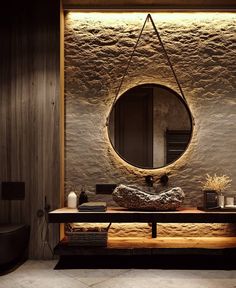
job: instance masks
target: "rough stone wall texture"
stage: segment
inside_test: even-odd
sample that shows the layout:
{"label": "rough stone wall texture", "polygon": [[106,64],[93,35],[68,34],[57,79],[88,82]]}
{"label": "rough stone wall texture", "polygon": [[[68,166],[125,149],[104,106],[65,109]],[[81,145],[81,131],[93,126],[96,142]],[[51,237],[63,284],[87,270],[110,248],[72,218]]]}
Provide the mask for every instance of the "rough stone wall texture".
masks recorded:
{"label": "rough stone wall texture", "polygon": [[[208,223],[204,224],[181,224],[170,223],[166,224],[157,224],[157,233],[158,237],[180,237],[184,236],[193,237],[204,237],[225,236],[236,236],[236,228],[234,224],[215,224],[217,223],[212,224]],[[150,225],[146,224],[136,223],[135,226],[132,222],[128,224],[114,224],[110,227],[109,231],[109,235],[116,237],[137,237],[135,236],[144,237],[151,237],[151,229]]]}
{"label": "rough stone wall texture", "polygon": [[[110,196],[103,197],[94,193],[96,183],[119,183],[144,185],[144,176],[150,174],[154,176],[156,180],[165,172],[170,172],[170,181],[169,186],[181,186],[186,195],[184,206],[196,206],[202,203],[201,181],[207,173],[228,174],[233,180],[230,192],[236,193],[236,78],[236,65],[235,61],[236,47],[236,14],[230,13],[191,13],[180,14],[152,13],[153,17],[172,62],[195,120],[192,141],[184,155],[174,163],[164,168],[153,170],[144,170],[133,167],[127,164],[116,155],[109,142],[105,123],[118,87],[146,15],[141,13],[104,14],[100,13],[67,13],[65,21],[65,191],[65,195],[76,186],[85,185],[90,192],[90,199],[105,200],[109,203],[113,203]],[[155,83],[165,85],[179,92],[160,45],[149,22],[143,34],[119,95],[128,89],[138,84],[147,83]],[[197,235],[201,229],[199,225],[189,225],[186,231],[194,230]],[[180,230],[187,225],[170,225],[165,230],[169,232],[178,226]],[[141,233],[147,227],[133,224],[134,230]],[[213,226],[210,234],[218,233],[220,225]],[[125,226],[120,225],[116,233],[121,233]],[[221,226],[226,232],[233,229]],[[158,180],[156,184],[157,190],[161,189]]]}

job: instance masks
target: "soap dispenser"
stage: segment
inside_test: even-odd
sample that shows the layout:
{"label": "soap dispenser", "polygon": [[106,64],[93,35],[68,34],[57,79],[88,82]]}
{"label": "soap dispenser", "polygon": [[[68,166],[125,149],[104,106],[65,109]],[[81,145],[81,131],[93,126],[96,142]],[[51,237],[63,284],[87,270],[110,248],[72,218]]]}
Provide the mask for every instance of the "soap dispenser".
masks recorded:
{"label": "soap dispenser", "polygon": [[77,208],[77,196],[75,192],[73,191],[72,191],[68,194],[67,199],[67,207],[70,208],[75,208],[73,209]]}
{"label": "soap dispenser", "polygon": [[88,197],[85,191],[85,190],[84,186],[82,186],[80,195],[79,196],[79,205],[83,204],[84,203],[88,202]]}

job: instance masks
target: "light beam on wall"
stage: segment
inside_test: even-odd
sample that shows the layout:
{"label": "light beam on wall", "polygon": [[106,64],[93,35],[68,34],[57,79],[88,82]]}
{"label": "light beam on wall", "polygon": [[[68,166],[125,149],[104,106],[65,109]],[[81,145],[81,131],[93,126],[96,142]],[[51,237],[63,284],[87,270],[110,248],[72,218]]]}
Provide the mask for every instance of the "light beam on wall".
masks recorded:
{"label": "light beam on wall", "polygon": [[[71,21],[69,25],[77,25],[76,21],[84,21],[88,20],[92,21],[95,20],[100,22],[100,25],[111,23],[118,26],[125,25],[131,23],[139,22],[143,22],[147,14],[146,12],[118,12],[120,13],[108,12],[68,12],[66,16],[67,20]],[[195,23],[201,23],[202,21],[206,21],[219,20],[219,23],[225,21],[229,21],[236,18],[236,13],[230,12],[184,12],[186,13],[174,12],[167,13],[161,12],[152,12],[151,14],[154,20],[158,22],[158,21],[163,22],[176,23],[176,26],[180,21],[182,26],[184,25],[188,26],[188,20],[194,20]]]}

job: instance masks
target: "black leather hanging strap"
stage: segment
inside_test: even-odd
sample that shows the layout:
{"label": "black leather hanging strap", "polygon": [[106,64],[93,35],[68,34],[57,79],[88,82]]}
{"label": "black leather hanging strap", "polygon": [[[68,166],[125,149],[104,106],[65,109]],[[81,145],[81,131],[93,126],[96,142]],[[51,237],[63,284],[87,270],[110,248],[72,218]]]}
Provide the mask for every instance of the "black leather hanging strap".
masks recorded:
{"label": "black leather hanging strap", "polygon": [[147,20],[148,22],[149,16],[151,14],[148,14],[145,20],[141,30],[140,31],[138,38],[132,52],[130,57],[128,61],[128,63],[124,72],[120,83],[117,90],[111,107],[110,112],[107,118],[106,124],[108,127],[109,121],[109,117],[112,110],[115,104],[117,98],[120,92],[120,90],[122,86],[125,76],[126,76],[135,51],[137,47],[142,34],[144,29],[146,25]]}
{"label": "black leather hanging strap", "polygon": [[[124,79],[128,72],[128,70],[136,49],[137,47],[142,34],[147,22],[150,20],[150,21],[157,36],[165,56],[170,67],[173,75],[177,84],[182,97],[187,104],[187,102],[182,89],[179,81],[176,74],[173,66],[168,55],[168,54],[162,41],[160,35],[154,22],[150,14],[148,14],[141,29],[137,40],[130,57],[129,59],[126,67],[115,95],[110,112],[111,113],[112,110],[118,97],[122,86],[124,81]],[[110,114],[109,114],[107,118],[106,126],[109,122],[109,118]]]}
{"label": "black leather hanging strap", "polygon": [[150,14],[148,14],[147,18],[151,21],[153,28],[157,36],[163,50],[166,57],[168,63],[170,67],[174,77],[179,89],[182,96],[186,103],[186,97],[185,99],[184,93],[182,89],[179,81],[176,74],[173,66],[171,62],[168,54],[161,39],[160,35],[152,18]]}

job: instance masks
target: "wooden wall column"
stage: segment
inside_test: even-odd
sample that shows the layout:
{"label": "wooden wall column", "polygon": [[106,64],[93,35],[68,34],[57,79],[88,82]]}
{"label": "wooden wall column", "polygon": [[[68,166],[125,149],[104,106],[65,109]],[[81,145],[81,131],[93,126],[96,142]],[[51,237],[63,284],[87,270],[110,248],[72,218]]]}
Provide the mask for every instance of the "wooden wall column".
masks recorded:
{"label": "wooden wall column", "polygon": [[[46,226],[42,218],[37,217],[37,211],[44,208],[45,195],[52,209],[59,207],[60,203],[60,71],[60,0],[42,0],[42,1],[21,3],[14,2],[14,8],[10,2],[8,8],[5,2],[1,13],[0,24],[1,41],[0,50],[1,63],[0,68],[0,181],[24,181],[26,188],[26,200],[12,202],[12,213],[11,218],[18,223],[27,223],[31,225],[30,258],[48,258],[52,256],[45,241]],[[59,240],[58,225],[50,225],[50,243],[52,247]],[[6,201],[0,200],[0,222],[7,222],[8,209]]]}

